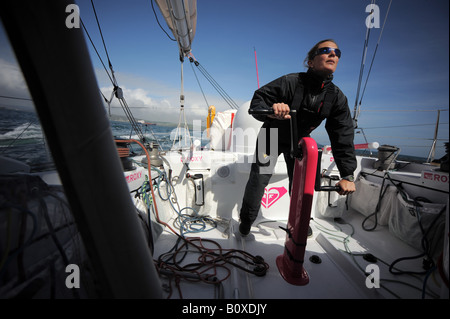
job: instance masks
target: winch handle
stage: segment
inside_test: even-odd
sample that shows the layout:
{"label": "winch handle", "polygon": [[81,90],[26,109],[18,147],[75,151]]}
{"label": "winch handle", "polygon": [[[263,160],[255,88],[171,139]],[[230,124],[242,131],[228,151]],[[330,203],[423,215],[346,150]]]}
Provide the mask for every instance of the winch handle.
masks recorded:
{"label": "winch handle", "polygon": [[317,191],[327,191],[329,192],[334,191],[339,192],[341,190],[340,186],[319,186],[318,189],[314,189]]}
{"label": "winch handle", "polygon": [[[318,160],[317,171],[316,176],[315,191],[323,191],[330,192],[334,191],[339,192],[342,188],[339,186],[320,186],[321,168],[321,164],[322,150],[318,150]],[[297,111],[295,110],[290,110],[289,114],[292,115],[291,128],[291,134],[295,138],[291,138],[291,142],[296,139],[297,131],[296,127],[297,123],[296,119]],[[252,115],[270,115],[274,114],[274,109],[248,109],[248,113]],[[294,157],[301,157],[301,154],[298,153],[298,150],[295,154],[295,149],[292,142],[291,145],[291,154],[294,154]]]}
{"label": "winch handle", "polygon": [[334,191],[338,192],[342,189],[341,188],[340,186],[322,186],[320,185],[321,181],[320,182],[321,176],[321,163],[322,153],[322,149],[319,149],[318,152],[318,158],[316,175],[315,188],[314,186],[315,191],[324,191],[329,192]]}
{"label": "winch handle", "polygon": [[[274,114],[274,110],[272,109],[249,109],[248,112],[251,115],[272,115]],[[296,115],[297,111],[295,110],[290,110],[289,114],[292,115]]]}

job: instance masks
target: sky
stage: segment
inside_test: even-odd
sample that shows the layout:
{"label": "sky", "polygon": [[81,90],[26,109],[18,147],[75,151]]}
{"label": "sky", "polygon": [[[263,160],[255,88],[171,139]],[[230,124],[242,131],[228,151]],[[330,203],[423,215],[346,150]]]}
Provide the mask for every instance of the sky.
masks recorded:
{"label": "sky", "polygon": [[[198,17],[196,33],[192,47],[193,55],[215,80],[239,106],[249,101],[258,87],[255,58],[256,49],[259,80],[261,86],[285,74],[307,71],[302,62],[310,48],[319,40],[334,38],[343,52],[333,81],[346,95],[353,116],[364,47],[367,31],[366,22],[370,0],[310,1],[288,0],[197,0]],[[436,158],[442,157],[445,152],[444,143],[449,141],[449,0],[378,1],[380,28],[371,28],[367,56],[364,66],[363,85],[368,73],[375,49],[376,55],[362,100],[355,143],[374,142],[400,147],[402,154],[427,157],[431,146],[438,113],[441,109]],[[195,118],[205,121],[208,105],[215,105],[218,111],[229,109],[228,105],[195,66],[187,60],[181,65],[177,45],[160,28],[153,13],[151,0],[93,0],[108,52],[119,86],[123,89],[125,98],[136,118],[148,121],[178,122],[180,112],[181,66],[184,77],[185,112],[189,123]],[[0,33],[0,96],[30,97],[2,27]],[[107,61],[90,0],[78,0],[82,19],[103,60]],[[112,85],[90,43],[88,43],[100,90],[108,99],[112,91]],[[319,144],[330,144],[323,124],[311,134]],[[0,105],[28,106],[28,102],[0,97]],[[113,114],[125,115],[115,99],[111,105]],[[156,14],[163,28],[170,32],[155,2]]]}

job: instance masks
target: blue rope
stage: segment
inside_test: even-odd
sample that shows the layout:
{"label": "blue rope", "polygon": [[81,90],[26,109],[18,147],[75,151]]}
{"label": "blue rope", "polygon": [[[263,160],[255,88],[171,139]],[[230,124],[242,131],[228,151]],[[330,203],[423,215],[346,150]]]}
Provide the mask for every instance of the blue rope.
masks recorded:
{"label": "blue rope", "polygon": [[[185,234],[197,233],[210,231],[217,228],[217,224],[211,217],[199,215],[197,210],[191,207],[185,207],[179,210],[175,207],[171,197],[174,193],[173,186],[168,181],[167,174],[156,168],[152,167],[152,170],[158,172],[158,177],[151,180],[155,180],[155,187],[161,200],[169,202],[172,208],[178,215],[174,222],[175,226],[180,229],[180,236],[185,237]],[[150,192],[150,179],[146,176],[145,180],[138,192],[149,209],[153,206],[153,199]],[[163,182],[165,184],[166,196],[165,198],[161,192]],[[182,213],[186,210],[191,210],[193,214]]]}

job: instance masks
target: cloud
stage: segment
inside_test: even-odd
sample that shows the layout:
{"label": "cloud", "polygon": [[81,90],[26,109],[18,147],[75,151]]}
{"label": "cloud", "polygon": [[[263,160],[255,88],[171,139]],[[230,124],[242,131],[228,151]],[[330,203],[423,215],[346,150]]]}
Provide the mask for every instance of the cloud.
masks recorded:
{"label": "cloud", "polygon": [[[116,73],[116,77],[122,90],[124,98],[131,111],[135,118],[151,122],[161,121],[166,122],[178,123],[181,111],[180,102],[180,88],[173,86],[148,78],[141,77],[130,74]],[[230,108],[219,95],[207,95],[208,105],[201,92],[198,92],[189,90],[184,92],[185,99],[184,112],[188,124],[192,124],[192,120],[206,120],[209,105],[215,105],[218,113]],[[111,114],[120,115],[124,116],[125,114],[117,98],[115,96],[110,103]],[[113,85],[108,85],[100,88],[103,95],[109,100],[113,91]],[[103,70],[96,70],[98,81],[101,83],[107,83],[108,79]],[[236,101],[238,105],[243,103],[243,101]]]}
{"label": "cloud", "polygon": [[[132,74],[128,74],[117,72],[116,76],[122,89],[124,98],[132,113],[136,119],[142,119],[150,122],[155,121],[178,123],[181,111],[180,102],[180,87],[175,85],[170,85],[157,80]],[[216,112],[224,111],[230,108],[222,98],[217,94],[207,94],[208,105],[201,91],[187,90],[183,93],[185,97],[184,114],[189,125],[194,120],[206,120],[209,105],[216,105]],[[4,59],[0,58],[0,95],[21,98],[31,98],[27,85],[20,68],[16,63],[11,63]],[[101,84],[100,90],[105,97],[110,101],[113,89],[106,74],[103,70],[95,69],[98,83]],[[26,101],[2,98],[0,101],[2,105],[16,106],[17,108],[28,109],[32,108],[31,103]],[[117,98],[113,97],[110,107],[111,114],[125,116],[125,113]],[[245,101],[236,101],[239,106]],[[106,102],[104,107],[108,109]]]}
{"label": "cloud", "polygon": [[[132,114],[138,119],[142,119],[150,121],[178,122],[180,109],[179,94],[170,96],[156,97],[148,90],[141,88],[132,89],[124,86],[121,88],[123,93],[123,97]],[[196,101],[186,102],[185,107],[186,118],[191,121],[193,118],[204,117],[206,118],[207,112],[207,107],[204,103],[201,107],[197,100]],[[113,97],[110,104],[111,110],[111,114],[120,115],[125,115],[121,104],[117,98]],[[108,87],[103,87],[100,89],[104,96],[109,100],[113,91],[113,86]]]}
{"label": "cloud", "polygon": [[28,92],[26,84],[21,71],[18,65],[8,62],[0,57],[0,68],[2,71],[0,74],[0,83],[2,87],[7,91],[14,91],[24,93]]}

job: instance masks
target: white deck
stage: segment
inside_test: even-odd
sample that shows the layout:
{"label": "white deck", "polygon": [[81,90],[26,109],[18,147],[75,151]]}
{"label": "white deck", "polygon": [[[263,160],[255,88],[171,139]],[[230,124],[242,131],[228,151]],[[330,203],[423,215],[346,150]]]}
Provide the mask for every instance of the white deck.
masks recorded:
{"label": "white deck", "polygon": [[[237,233],[239,208],[248,174],[243,173],[245,164],[234,164],[232,156],[228,158],[222,156],[221,160],[208,158],[211,164],[211,170],[197,168],[198,163],[191,163],[190,170],[201,171],[205,174],[205,183],[210,189],[205,189],[205,200],[214,200],[198,209],[205,216],[210,209],[210,216],[221,221],[216,230],[190,235],[214,240],[224,249],[232,249],[243,250],[255,256],[260,255],[270,267],[266,275],[259,277],[228,265],[231,270],[231,276],[224,281],[221,294],[211,285],[200,283],[192,283],[181,279],[180,286],[183,298],[270,299],[326,299],[397,298],[418,299],[422,298],[424,275],[394,275],[389,272],[389,265],[398,258],[420,255],[420,251],[410,246],[390,232],[388,226],[379,226],[373,231],[366,231],[361,227],[365,216],[352,209],[343,212],[339,224],[332,218],[321,218],[319,213],[313,212],[310,224],[313,230],[313,236],[308,239],[304,260],[304,267],[308,273],[310,281],[307,285],[297,286],[287,283],[279,273],[276,263],[276,257],[283,254],[286,233],[279,226],[286,227],[289,203],[289,196],[267,209],[262,207],[261,215],[252,227],[250,235],[243,238]],[[380,270],[380,288],[367,288],[364,271],[371,262],[364,260],[362,254],[373,254],[379,259],[375,264]],[[179,163],[178,170],[183,173],[177,174],[176,164],[172,167],[175,176],[181,176],[175,188],[182,208],[184,203],[189,207],[189,198],[193,196],[192,190],[186,192],[186,184],[181,188],[181,178],[187,168],[178,160],[170,163]],[[171,249],[177,239],[166,227],[156,244],[154,258]],[[287,187],[287,178],[283,169],[285,165],[281,159],[268,188],[274,185]],[[441,283],[431,276],[427,281],[427,298],[437,297],[441,295]],[[400,270],[422,271],[422,257],[412,260],[399,263]],[[230,168],[230,174],[225,178],[216,176],[217,170],[224,165]],[[313,254],[321,258],[321,264],[312,263],[309,259]],[[173,281],[171,299],[180,297]],[[184,263],[195,262],[199,254],[194,254]],[[348,248],[354,255],[346,253],[344,240]],[[411,173],[407,172],[406,178],[410,178]],[[368,268],[367,273],[374,272]],[[184,197],[188,203],[182,202]],[[402,174],[396,172],[397,177]],[[324,161],[330,160],[325,157]]]}
{"label": "white deck", "polygon": [[[182,163],[182,155],[177,153],[167,157],[170,168],[171,181],[175,188],[176,198],[173,207],[194,207],[200,216],[207,216],[217,221],[217,227],[209,231],[187,234],[187,238],[199,237],[216,242],[225,251],[229,249],[244,251],[253,256],[261,256],[269,266],[266,275],[260,277],[228,264],[218,268],[214,276],[223,281],[221,285],[214,285],[192,280],[193,273],[178,273],[179,284],[173,276],[171,283],[166,276],[161,276],[165,298],[171,293],[170,298],[201,299],[367,299],[389,298],[422,299],[424,279],[427,285],[425,298],[448,298],[448,292],[437,270],[428,277],[421,275],[394,275],[389,272],[389,265],[399,258],[421,255],[420,250],[411,246],[393,234],[387,225],[378,225],[374,231],[365,231],[361,225],[366,216],[352,208],[352,201],[346,210],[345,197],[332,193],[315,192],[310,224],[314,234],[308,239],[304,259],[304,266],[309,276],[309,283],[303,286],[291,285],[283,279],[276,264],[276,258],[284,253],[285,233],[279,226],[286,227],[289,209],[289,196],[281,189],[288,187],[285,164],[281,157],[271,181],[265,204],[261,209],[260,216],[252,227],[250,235],[243,238],[238,233],[239,211],[250,164],[236,153],[204,152],[203,156],[191,157],[195,160],[187,166]],[[388,172],[394,179],[405,181],[405,188],[411,195],[432,198],[434,202],[447,205],[445,227],[448,231],[448,185],[433,184],[431,180],[424,184],[424,173],[411,165],[404,171]],[[174,247],[178,238],[165,226],[155,243],[154,260]],[[161,200],[156,192],[159,219],[179,231],[172,223],[177,215],[169,201]],[[203,174],[204,205],[196,205],[193,183],[185,178],[187,173]],[[372,174],[366,178],[375,184],[380,183],[385,172],[374,171],[370,164],[374,160],[358,158],[358,173],[363,172]],[[142,166],[125,174],[131,192],[141,186],[147,172]],[[373,270],[365,268],[373,264],[379,268],[380,288],[367,288],[365,271],[372,274]],[[401,270],[421,272],[423,257],[396,264]],[[181,263],[182,251],[179,255],[180,264],[197,263],[199,254],[193,246],[189,246],[190,252]],[[52,185],[61,184],[56,171],[39,174],[45,182]],[[322,168],[328,163],[328,175],[338,174],[329,156],[322,157]],[[448,237],[443,250],[445,267],[448,272]],[[364,260],[362,255],[370,253],[379,259],[376,263]],[[433,171],[431,167],[423,166],[427,173],[441,174],[440,182],[445,179],[441,173]],[[217,250],[215,244],[204,241],[204,248]],[[310,261],[311,255],[321,258],[321,264]],[[152,179],[157,180],[159,172],[152,169]],[[427,187],[415,191],[414,184]],[[369,206],[366,213],[372,213],[374,208]],[[165,166],[165,172],[169,177],[169,167]],[[204,274],[214,272],[211,267]],[[162,196],[166,195],[162,184]],[[278,193],[269,193],[276,188]],[[245,266],[243,262],[238,262],[240,266]],[[188,210],[183,213],[192,214]]]}
{"label": "white deck", "polygon": [[[365,269],[369,263],[360,256],[351,256],[341,250],[345,249],[343,241],[352,231],[351,226],[339,224],[343,231],[339,231],[334,221],[326,219],[314,219],[310,224],[313,229],[313,236],[308,239],[304,261],[304,266],[308,273],[310,281],[306,286],[297,286],[287,283],[281,276],[275,262],[277,256],[284,253],[285,232],[277,227],[286,225],[285,221],[264,222],[252,228],[251,234],[243,239],[235,230],[238,223],[232,219],[228,234],[221,232],[222,228],[198,235],[213,240],[226,249],[243,249],[254,256],[261,255],[270,267],[265,277],[258,277],[238,269],[232,270],[231,277],[224,282],[222,297],[226,299],[300,299],[395,298],[418,299],[422,298],[422,283],[425,276],[397,275],[389,274],[388,266],[379,261],[375,264],[380,268],[381,288],[366,288],[366,277],[358,267]],[[354,226],[355,232],[349,240],[348,246],[353,253],[371,253],[389,264],[399,257],[414,256],[420,253],[391,234],[385,225],[373,232],[363,231],[360,226],[364,216],[357,213],[350,213],[342,219]],[[214,287],[206,284],[181,281],[180,287],[184,298],[217,298]],[[155,259],[161,254],[171,249],[177,238],[165,229],[156,245]],[[422,258],[400,264],[403,268],[421,271]],[[427,282],[436,296],[440,294],[440,289],[432,279]],[[321,264],[314,264],[308,259],[313,255],[320,256]],[[178,292],[174,288],[172,298],[179,298]],[[389,283],[387,280],[398,281]],[[198,253],[191,257],[196,258]]]}

